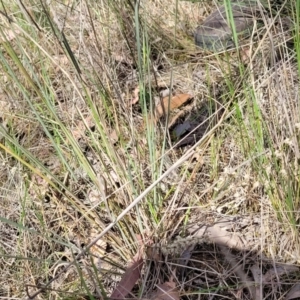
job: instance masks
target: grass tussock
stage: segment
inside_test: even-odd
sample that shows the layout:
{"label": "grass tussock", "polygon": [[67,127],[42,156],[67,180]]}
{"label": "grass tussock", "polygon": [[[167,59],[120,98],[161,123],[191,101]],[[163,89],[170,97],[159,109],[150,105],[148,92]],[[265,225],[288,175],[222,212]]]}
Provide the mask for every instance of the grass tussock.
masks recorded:
{"label": "grass tussock", "polygon": [[[241,48],[215,53],[194,46],[193,31],[219,4],[215,1],[113,1],[51,2],[28,0],[16,3],[3,0],[0,17],[0,195],[1,199],[0,228],[1,235],[0,250],[1,281],[0,296],[6,299],[35,297],[39,299],[97,299],[109,297],[138,249],[156,244],[171,245],[178,236],[182,238],[192,235],[200,228],[211,226],[209,241],[188,246],[190,255],[184,268],[170,253],[159,250],[159,258],[144,250],[145,265],[141,277],[132,291],[132,296],[149,297],[158,284],[172,279],[182,298],[225,299],[280,299],[299,278],[299,228],[300,191],[299,180],[300,141],[299,86],[300,62],[299,15],[300,1],[268,3],[261,18],[261,26],[254,27],[251,37],[243,41]],[[158,122],[151,122],[151,116],[163,98],[179,94],[192,95],[184,106],[172,111],[166,110]],[[228,251],[228,241],[215,236],[215,223],[221,233],[237,234],[243,245]]]}

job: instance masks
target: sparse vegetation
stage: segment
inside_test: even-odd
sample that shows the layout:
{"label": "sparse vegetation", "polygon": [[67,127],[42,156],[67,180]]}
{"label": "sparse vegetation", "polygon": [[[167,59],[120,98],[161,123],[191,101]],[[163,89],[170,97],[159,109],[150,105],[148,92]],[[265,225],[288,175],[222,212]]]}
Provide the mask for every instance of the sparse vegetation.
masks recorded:
{"label": "sparse vegetation", "polygon": [[[299,86],[300,64],[300,1],[264,1],[260,23],[240,45],[226,51],[210,52],[195,46],[192,32],[220,3],[208,0],[202,1],[155,0],[151,1],[116,0],[53,2],[29,0],[16,2],[3,0],[1,4],[0,49],[0,192],[1,199],[0,232],[1,298],[6,299],[99,299],[111,296],[138,251],[143,265],[140,276],[130,292],[130,298],[161,298],[154,292],[159,284],[172,283],[173,298],[194,299],[299,299],[299,265],[300,169],[300,103]],[[193,244],[189,238],[180,253],[173,251],[179,237],[183,240],[193,235],[199,238]],[[224,0],[225,10],[230,12],[230,1]]]}

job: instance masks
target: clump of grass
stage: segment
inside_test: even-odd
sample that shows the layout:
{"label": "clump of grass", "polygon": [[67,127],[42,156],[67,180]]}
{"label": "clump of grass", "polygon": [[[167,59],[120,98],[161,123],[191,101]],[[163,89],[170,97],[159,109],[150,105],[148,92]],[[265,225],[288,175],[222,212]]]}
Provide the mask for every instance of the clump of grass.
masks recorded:
{"label": "clump of grass", "polygon": [[[220,214],[248,214],[269,215],[270,223],[277,222],[286,235],[291,235],[290,254],[297,250],[297,229],[299,218],[299,172],[297,164],[299,157],[299,122],[298,117],[299,93],[299,1],[289,8],[290,33],[283,30],[285,19],[279,13],[272,16],[273,23],[266,18],[262,35],[250,41],[246,62],[237,51],[211,54],[195,47],[188,31],[196,26],[211,10],[211,3],[197,3],[166,1],[147,3],[102,0],[94,3],[83,2],[67,6],[62,3],[47,5],[30,1],[24,6],[4,2],[5,11],[2,17],[0,52],[1,68],[0,110],[1,197],[3,209],[0,222],[2,236],[0,265],[6,272],[1,275],[7,287],[3,294],[10,297],[22,297],[33,295],[41,288],[40,299],[65,298],[75,295],[88,295],[91,299],[109,295],[138,247],[136,235],[141,235],[145,243],[154,238],[162,239],[184,230],[182,226],[202,212],[216,216]],[[154,109],[161,90],[169,89],[173,93],[190,93],[194,95],[193,120],[203,113],[208,119],[194,146],[188,145],[179,149],[172,146],[173,142],[166,123],[150,124],[147,117]],[[273,246],[269,245],[262,250],[280,260],[294,259],[274,246],[275,254],[267,250]],[[131,105],[134,89],[138,89],[139,104]],[[269,237],[263,243],[275,243]],[[230,2],[225,1],[230,15]]]}

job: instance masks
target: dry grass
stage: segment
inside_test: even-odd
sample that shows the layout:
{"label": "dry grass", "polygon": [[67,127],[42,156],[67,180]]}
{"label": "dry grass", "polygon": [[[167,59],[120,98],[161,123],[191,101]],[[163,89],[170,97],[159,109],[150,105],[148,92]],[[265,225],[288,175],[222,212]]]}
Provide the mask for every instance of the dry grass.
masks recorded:
{"label": "dry grass", "polygon": [[[265,17],[263,30],[239,51],[234,50],[223,53],[209,53],[195,47],[191,32],[215,7],[215,2],[196,3],[181,1],[141,1],[138,16],[132,1],[60,2],[46,3],[29,0],[22,5],[5,1],[1,16],[0,69],[0,156],[1,236],[0,249],[1,283],[0,296],[4,299],[28,298],[40,290],[35,299],[78,299],[82,296],[91,299],[109,296],[138,248],[137,235],[147,244],[154,240],[169,242],[177,235],[187,235],[186,224],[211,225],[228,218],[234,223],[227,231],[236,233],[244,241],[243,248],[231,251],[216,242],[196,245],[186,268],[190,273],[182,272],[175,280],[183,298],[224,299],[281,299],[299,277],[298,269],[289,267],[283,272],[279,263],[299,264],[299,144],[299,45],[293,45],[294,36],[299,36],[299,26],[292,30],[296,17],[295,7],[288,9],[289,20],[279,14]],[[164,119],[156,126],[147,123],[147,111],[152,111],[162,95],[169,92],[192,94],[194,99],[185,108],[172,113],[180,117],[169,131]],[[174,275],[174,256],[164,258],[164,263],[148,260],[141,281],[133,292],[146,297],[156,285]],[[194,131],[187,136],[176,134],[179,124],[190,124]],[[130,105],[138,86],[139,103]],[[261,287],[260,293],[250,285],[254,284]],[[233,216],[239,217],[240,222],[232,221]],[[245,285],[245,277],[253,283]],[[258,269],[265,275],[259,278]]]}

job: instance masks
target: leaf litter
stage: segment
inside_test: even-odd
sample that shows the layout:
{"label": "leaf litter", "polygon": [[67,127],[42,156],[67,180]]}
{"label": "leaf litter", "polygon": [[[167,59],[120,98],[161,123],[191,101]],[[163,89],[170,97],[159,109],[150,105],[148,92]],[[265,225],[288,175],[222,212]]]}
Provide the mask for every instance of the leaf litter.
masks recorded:
{"label": "leaf litter", "polygon": [[170,95],[163,98],[156,106],[154,110],[154,116],[150,116],[149,120],[155,125],[162,116],[167,116],[169,113],[177,108],[179,108],[184,105],[187,101],[191,99],[193,96],[189,94],[177,94],[173,96]]}
{"label": "leaf litter", "polygon": [[[201,246],[197,245],[193,245],[193,247],[188,248],[184,249],[180,257],[181,261],[184,259],[187,264],[191,264],[193,259],[198,260],[199,265],[202,261],[201,269],[206,271],[207,275],[202,277],[197,275],[200,283],[202,279],[202,288],[204,285],[205,281],[212,283],[216,282],[216,278],[219,279],[218,275],[222,275],[226,274],[226,268],[223,269],[224,273],[220,272],[219,274],[216,273],[215,276],[211,276],[211,269],[219,270],[218,269],[219,266],[221,269],[221,264],[215,260],[210,260],[210,257],[206,254],[201,253]],[[214,244],[221,243],[225,247],[229,247],[233,251],[241,251],[246,249],[250,249],[255,250],[252,246],[254,246],[243,236],[237,236],[234,232],[230,232],[230,229],[225,229],[219,224],[207,229],[208,234],[209,233],[210,237]],[[173,95],[171,98],[167,97],[168,99],[163,98],[162,104],[158,104],[155,110],[157,115],[154,118],[154,125],[157,125],[158,120],[164,116],[166,112],[175,110],[183,105],[176,101],[173,104]],[[124,280],[122,284],[123,291],[121,287],[118,297],[124,297],[125,293],[131,290],[134,282],[139,279],[142,273],[138,273],[132,272],[133,276],[131,279],[129,275],[126,275]],[[280,267],[277,266],[272,269],[269,269],[265,274],[261,274],[267,278],[264,280],[273,280],[277,276],[285,275],[280,271]],[[190,121],[185,121],[182,126],[177,127],[175,131],[178,138],[187,131],[195,126]],[[84,132],[86,128],[85,122],[78,124],[78,128],[73,131],[75,138],[81,138],[85,136]],[[173,286],[169,288],[170,276],[166,280],[163,276],[163,278],[160,282],[166,282],[165,286],[160,286],[161,283],[159,283],[155,286],[160,287],[164,294],[170,294]],[[211,254],[215,254],[216,258],[214,259],[220,258],[220,261],[224,260],[224,253],[220,253],[218,258],[218,254],[215,250],[212,245],[207,245],[203,247],[205,251],[210,251]],[[287,295],[287,299],[293,299],[299,295],[297,285],[295,285],[295,288],[291,290],[289,294]],[[260,267],[252,264],[252,274],[254,278],[254,282],[257,282],[260,276],[258,270],[256,273],[256,268]],[[138,101],[137,92],[134,93],[133,98],[132,105]],[[249,269],[247,269],[244,273],[236,274],[240,279],[248,272],[249,274]],[[231,161],[235,161],[236,157],[234,153],[229,154]],[[213,207],[211,207],[213,212],[210,214],[215,215],[219,215],[222,211],[215,212]],[[128,270],[138,270],[138,268],[135,269],[136,266],[134,262],[136,260],[132,258],[132,266],[135,268]],[[167,257],[165,262],[168,266],[172,257]],[[222,168],[222,161],[220,160],[218,168],[219,168],[218,173]],[[200,254],[198,253],[202,254],[201,261],[200,261],[199,257],[195,259],[195,255]],[[204,169],[207,168],[207,163],[206,158],[203,163]],[[289,247],[282,247],[286,249],[281,250],[282,257],[284,257],[284,251]],[[112,139],[116,139],[115,135],[112,131],[111,135]],[[211,262],[210,269],[204,266]],[[210,175],[206,175],[212,171],[208,170],[204,177]],[[194,195],[192,196],[196,198],[198,196],[196,191]],[[188,289],[189,282],[185,282],[182,284],[186,284]],[[199,181],[201,185],[201,181],[198,177],[194,179]],[[219,282],[220,285],[224,284],[224,280]],[[116,182],[118,180],[118,176],[116,174],[115,178]],[[186,99],[181,102],[184,103],[188,101],[188,99]],[[288,242],[288,237],[285,237],[284,240]],[[119,46],[121,44],[118,40],[118,44],[115,46]],[[193,268],[196,269],[198,265],[194,265]],[[179,93],[177,95],[176,92],[174,97],[178,97]],[[140,257],[138,257],[136,261],[140,261]],[[211,96],[208,94],[207,96],[204,92],[205,97]],[[192,279],[197,283],[196,278]],[[200,287],[197,284],[193,287]],[[186,84],[185,83],[182,79],[182,84]],[[226,148],[221,150],[225,152]],[[231,224],[231,227],[234,227],[234,224]],[[257,240],[255,244],[259,244]],[[257,297],[261,297],[261,295],[257,295]],[[201,231],[199,235],[201,238]],[[177,295],[173,297],[176,299]],[[185,95],[183,99],[187,97]],[[188,143],[185,145],[189,145],[189,141]],[[203,201],[202,197],[200,201]],[[236,256],[234,260],[237,260]],[[229,259],[225,259],[228,262]],[[161,297],[159,295],[155,297]],[[205,180],[203,178],[203,183]],[[62,216],[57,216],[58,218]],[[287,252],[290,250],[288,248]],[[241,264],[239,262],[239,267]],[[248,223],[249,229],[250,227]],[[214,297],[213,295],[210,297]],[[182,94],[187,95],[189,94]]]}

